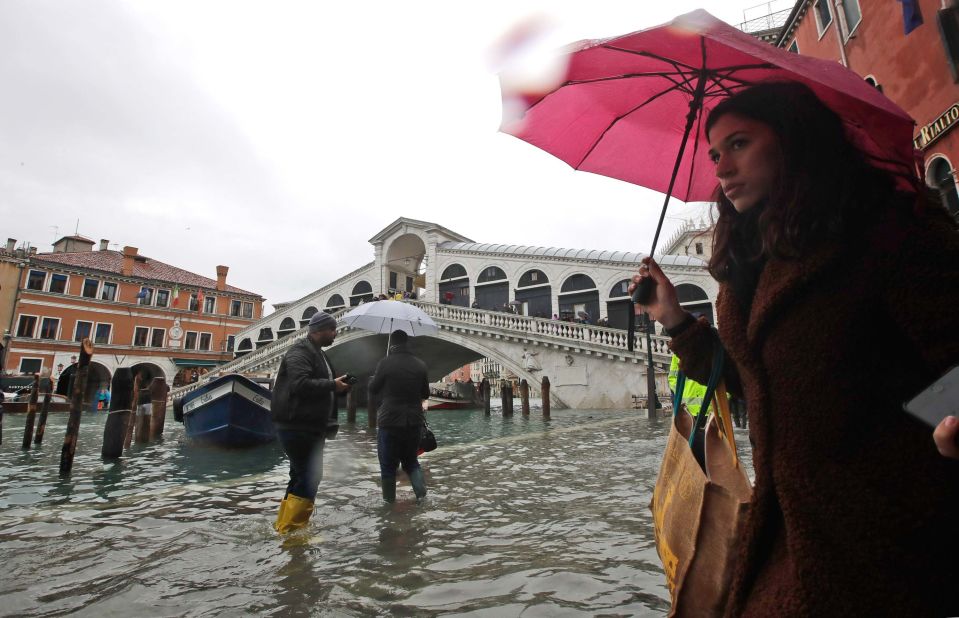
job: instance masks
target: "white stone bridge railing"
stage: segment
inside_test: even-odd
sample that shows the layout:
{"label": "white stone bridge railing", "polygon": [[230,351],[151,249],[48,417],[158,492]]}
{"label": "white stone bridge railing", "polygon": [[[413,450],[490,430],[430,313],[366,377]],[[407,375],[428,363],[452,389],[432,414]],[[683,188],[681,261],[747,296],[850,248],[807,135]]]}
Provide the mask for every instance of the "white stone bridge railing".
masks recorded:
{"label": "white stone bridge railing", "polygon": [[[376,301],[381,302],[407,302],[418,307],[435,320],[442,329],[469,329],[490,334],[504,335],[572,349],[584,349],[597,353],[645,362],[646,356],[646,340],[644,332],[636,332],[633,352],[627,350],[628,334],[625,330],[492,311],[418,301]],[[280,339],[246,354],[205,374],[197,382],[170,390],[170,398],[181,397],[217,377],[230,373],[240,373],[269,365],[271,360],[280,356],[309,330],[307,326]],[[654,360],[660,363],[669,361],[668,337],[652,336],[651,341]],[[339,318],[349,310],[342,309],[332,315]],[[340,325],[338,333],[355,330]]]}

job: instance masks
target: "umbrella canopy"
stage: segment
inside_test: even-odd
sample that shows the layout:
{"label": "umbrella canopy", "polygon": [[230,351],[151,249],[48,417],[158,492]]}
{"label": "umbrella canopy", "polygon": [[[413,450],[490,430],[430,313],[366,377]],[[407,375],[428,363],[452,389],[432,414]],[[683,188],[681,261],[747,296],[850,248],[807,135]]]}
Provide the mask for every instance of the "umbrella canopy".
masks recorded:
{"label": "umbrella canopy", "polygon": [[843,119],[850,138],[878,165],[904,176],[913,175],[913,121],[908,114],[853,72],[835,62],[795,54],[774,47],[719,20],[703,10],[696,10],[661,26],[613,38],[576,43],[566,50],[567,69],[558,86],[550,92],[517,92],[501,77],[505,110],[520,110],[519,117],[505,117],[501,129],[550,153],[577,169],[604,175],[666,193],[684,201],[711,201],[717,185],[714,170],[706,155],[705,116],[720,100],[747,86],[766,81],[799,81],[810,87],[820,99]]}
{"label": "umbrella canopy", "polygon": [[415,306],[402,301],[387,301],[369,302],[358,306],[347,313],[339,320],[340,324],[347,326],[384,334],[389,334],[396,330],[402,330],[411,336],[430,335],[437,333],[439,329],[433,320],[424,312]]}

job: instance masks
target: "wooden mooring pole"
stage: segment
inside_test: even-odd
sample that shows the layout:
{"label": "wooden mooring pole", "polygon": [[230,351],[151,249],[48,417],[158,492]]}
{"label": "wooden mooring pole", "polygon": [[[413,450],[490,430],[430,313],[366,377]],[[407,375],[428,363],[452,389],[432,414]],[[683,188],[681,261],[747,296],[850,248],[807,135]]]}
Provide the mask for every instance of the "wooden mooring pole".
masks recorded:
{"label": "wooden mooring pole", "polygon": [[513,395],[511,383],[505,380],[501,381],[501,384],[502,416],[513,416]]}
{"label": "wooden mooring pole", "polygon": [[35,374],[33,385],[31,389],[27,410],[26,419],[22,444],[22,449],[29,450],[33,438],[36,412],[39,390],[39,376]]}
{"label": "wooden mooring pole", "polygon": [[530,393],[529,385],[526,379],[523,379],[520,384],[521,406],[522,416],[529,416],[530,412],[529,397],[529,391]]}
{"label": "wooden mooring pole", "polygon": [[483,401],[484,409],[484,413],[487,417],[490,415],[491,389],[491,385],[488,379],[484,377],[481,383],[481,394]]}
{"label": "wooden mooring pole", "polygon": [[132,386],[134,381],[131,368],[122,367],[115,370],[111,385],[111,397],[108,416],[105,423],[101,454],[104,459],[116,459],[121,456],[128,422],[132,407]]}
{"label": "wooden mooring pole", "polygon": [[134,377],[131,396],[131,401],[130,414],[127,419],[123,444],[123,448],[127,449],[131,447],[136,421],[136,415],[139,408],[139,404],[141,384],[141,374],[137,373]]}
{"label": "wooden mooring pole", "polygon": [[543,376],[541,386],[541,393],[543,417],[545,419],[550,419],[550,382],[548,376]]}
{"label": "wooden mooring pole", "polygon": [[[357,400],[357,389],[355,385],[347,393],[346,399],[347,411],[347,424],[355,424],[356,420]],[[365,385],[368,381],[368,378],[364,383]]]}
{"label": "wooden mooring pole", "polygon": [[81,417],[84,405],[84,398],[87,382],[89,364],[94,351],[94,346],[89,338],[84,338],[81,344],[79,358],[77,362],[73,380],[70,410],[67,428],[61,452],[60,467],[59,472],[61,476],[69,475],[71,471],[77,446],[77,441]]}
{"label": "wooden mooring pole", "polygon": [[167,404],[167,397],[170,390],[166,382],[164,377],[155,377],[152,382],[150,388],[152,407],[152,415],[150,427],[150,440],[157,440],[161,438],[163,433],[165,422],[165,416]]}
{"label": "wooden mooring pole", "polygon": [[44,437],[46,423],[52,396],[52,393],[49,391],[44,394],[43,402],[40,408],[40,415],[37,423],[36,434],[34,438],[34,445],[41,445]]}
{"label": "wooden mooring pole", "polygon": [[377,426],[377,412],[376,397],[369,388],[369,385],[372,380],[367,381],[367,395],[368,423],[368,427],[373,428]]}

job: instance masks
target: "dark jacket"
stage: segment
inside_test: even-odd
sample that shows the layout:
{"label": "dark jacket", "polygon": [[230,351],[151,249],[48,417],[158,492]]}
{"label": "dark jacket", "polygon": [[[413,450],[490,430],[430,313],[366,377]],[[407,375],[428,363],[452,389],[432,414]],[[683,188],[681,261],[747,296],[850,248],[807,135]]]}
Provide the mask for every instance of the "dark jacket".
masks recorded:
{"label": "dark jacket", "polygon": [[377,427],[399,427],[424,425],[425,419],[421,402],[429,397],[429,388],[427,367],[425,363],[408,351],[405,345],[392,346],[389,354],[378,363],[369,390],[375,395],[381,395],[382,399],[377,414]]}
{"label": "dark jacket", "polygon": [[[769,259],[762,273],[748,314],[727,285],[721,285],[717,301],[719,336],[730,358],[726,379],[731,390],[746,395],[755,472],[754,498],[739,534],[737,558],[727,616],[934,616],[959,615],[959,538],[954,529],[959,516],[959,462],[939,456],[929,428],[902,411],[902,404],[959,361],[959,234],[947,225],[892,213],[871,230],[822,247],[801,260]],[[689,376],[698,381],[707,381],[714,333],[702,319],[674,337],[671,345]]]}
{"label": "dark jacket", "polygon": [[305,337],[294,344],[286,353],[281,363],[272,394],[271,408],[273,421],[278,427],[314,433],[324,433],[328,421],[337,419],[338,406],[335,390],[333,364],[329,363],[332,374],[328,374],[321,349]]}

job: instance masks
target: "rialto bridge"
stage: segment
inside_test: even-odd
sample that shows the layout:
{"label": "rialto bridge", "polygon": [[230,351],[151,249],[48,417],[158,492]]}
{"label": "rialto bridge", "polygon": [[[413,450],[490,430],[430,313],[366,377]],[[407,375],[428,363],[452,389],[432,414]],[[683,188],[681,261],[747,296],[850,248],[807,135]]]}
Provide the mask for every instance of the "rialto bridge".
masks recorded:
{"label": "rialto bridge", "polygon": [[[625,326],[630,306],[625,288],[644,254],[619,251],[583,250],[477,243],[437,224],[401,217],[371,238],[374,260],[294,301],[275,305],[276,311],[235,336],[237,360],[215,371],[274,371],[287,347],[303,334],[310,316],[320,309],[336,314],[382,294],[409,291],[417,293],[414,302],[432,316],[441,329],[435,337],[413,338],[414,348],[431,368],[431,379],[437,379],[467,363],[487,356],[534,385],[545,375],[551,378],[553,405],[583,408],[622,408],[631,405],[633,396],[645,397],[645,337],[637,335],[634,352],[627,351]],[[712,318],[717,287],[701,259],[686,255],[664,255],[656,258],[677,288],[682,305]],[[344,328],[329,352],[338,369],[361,377],[369,375],[385,351],[386,337]],[[670,357],[664,337],[651,340],[658,373],[664,374]]]}

